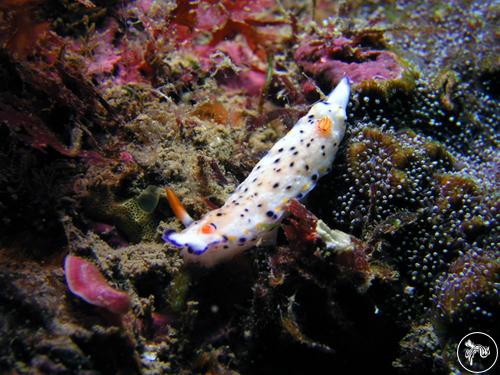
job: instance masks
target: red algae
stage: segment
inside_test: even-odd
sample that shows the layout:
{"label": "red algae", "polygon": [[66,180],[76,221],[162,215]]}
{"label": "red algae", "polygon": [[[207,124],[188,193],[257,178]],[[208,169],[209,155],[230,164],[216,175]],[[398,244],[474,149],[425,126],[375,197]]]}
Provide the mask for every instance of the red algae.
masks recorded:
{"label": "red algae", "polygon": [[290,203],[287,209],[291,215],[288,220],[288,224],[283,225],[285,234],[289,242],[291,247],[302,248],[314,245],[319,239],[319,237],[316,232],[317,217],[313,214],[305,207],[296,200],[294,198]]}
{"label": "red algae", "polygon": [[[63,145],[57,138],[43,123],[36,115],[28,115],[19,112],[7,106],[1,105],[0,108],[0,121],[2,121],[15,133],[23,140],[33,148],[41,150],[49,146],[65,156],[77,156],[80,151],[78,142],[70,147]],[[22,129],[27,135],[20,135]]]}
{"label": "red algae", "polygon": [[304,71],[326,85],[333,86],[339,82],[344,76],[348,76],[352,84],[356,85],[365,84],[369,81],[379,82],[403,79],[405,68],[396,54],[390,51],[381,48],[381,36],[377,34],[368,38],[374,46],[367,45],[366,39],[361,36],[355,36],[348,38],[343,36],[320,39],[309,39],[303,42],[295,52],[295,60]]}
{"label": "red algae", "polygon": [[130,309],[130,296],[125,292],[112,288],[97,267],[88,261],[78,256],[68,255],[65,259],[65,275],[66,281],[71,292],[91,304],[97,306],[102,307],[116,314],[124,314]]}

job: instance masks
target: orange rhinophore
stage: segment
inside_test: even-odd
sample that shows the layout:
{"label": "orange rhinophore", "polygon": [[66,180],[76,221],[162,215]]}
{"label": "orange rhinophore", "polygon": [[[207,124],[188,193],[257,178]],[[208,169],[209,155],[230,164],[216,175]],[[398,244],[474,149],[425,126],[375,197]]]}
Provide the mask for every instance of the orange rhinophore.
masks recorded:
{"label": "orange rhinophore", "polygon": [[215,226],[212,224],[206,224],[201,227],[201,232],[205,234],[211,234],[215,232],[216,230]]}
{"label": "orange rhinophore", "polygon": [[332,124],[332,122],[330,118],[326,116],[324,116],[318,121],[317,126],[319,130],[322,135],[329,135],[331,130]]}
{"label": "orange rhinophore", "polygon": [[174,192],[169,188],[165,188],[166,196],[170,206],[176,217],[186,226],[192,223],[193,220],[188,213]]}

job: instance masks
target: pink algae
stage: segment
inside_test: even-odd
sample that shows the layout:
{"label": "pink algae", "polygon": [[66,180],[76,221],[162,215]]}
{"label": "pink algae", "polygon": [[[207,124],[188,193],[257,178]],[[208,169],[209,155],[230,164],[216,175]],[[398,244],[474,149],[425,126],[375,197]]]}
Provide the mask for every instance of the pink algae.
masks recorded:
{"label": "pink algae", "polygon": [[119,155],[120,156],[120,160],[125,163],[134,163],[135,161],[135,160],[132,154],[127,151],[121,151]]}
{"label": "pink algae", "polygon": [[383,43],[380,36],[365,35],[349,37],[326,38],[321,40],[307,40],[301,44],[295,53],[295,59],[305,73],[314,77],[321,82],[334,86],[342,78],[347,75],[353,84],[360,84],[369,81],[376,81],[397,80],[402,78],[405,69],[396,54],[383,48]]}
{"label": "pink algae", "polygon": [[287,238],[292,248],[301,249],[312,247],[319,239],[316,229],[317,221],[318,221],[317,217],[313,214],[304,206],[301,203],[294,199],[288,205],[287,210],[290,215],[286,224],[283,225],[286,238]]}
{"label": "pink algae", "polygon": [[126,292],[118,290],[110,286],[102,274],[94,264],[78,256],[68,255],[65,259],[65,266],[64,264],[66,282],[71,292],[91,304],[97,306],[102,307],[116,314],[124,314],[130,309],[130,297]]}

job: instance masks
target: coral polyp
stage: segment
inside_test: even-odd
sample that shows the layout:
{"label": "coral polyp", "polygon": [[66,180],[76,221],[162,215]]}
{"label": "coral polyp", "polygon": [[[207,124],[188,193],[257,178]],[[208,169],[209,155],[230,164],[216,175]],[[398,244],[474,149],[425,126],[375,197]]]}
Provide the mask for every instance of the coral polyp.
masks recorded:
{"label": "coral polyp", "polygon": [[443,274],[437,282],[435,294],[436,308],[438,316],[448,323],[460,324],[474,319],[476,314],[482,319],[492,320],[494,314],[498,313],[497,297],[499,292],[499,285],[500,257],[492,250],[484,250],[477,248],[473,248],[452,263],[447,274]]}

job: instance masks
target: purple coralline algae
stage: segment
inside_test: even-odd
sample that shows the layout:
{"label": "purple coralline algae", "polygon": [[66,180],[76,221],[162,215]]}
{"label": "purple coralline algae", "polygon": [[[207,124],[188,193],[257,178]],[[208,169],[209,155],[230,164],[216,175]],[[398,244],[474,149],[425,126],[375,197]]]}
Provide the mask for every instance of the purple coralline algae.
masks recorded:
{"label": "purple coralline algae", "polygon": [[327,87],[334,85],[347,75],[355,86],[368,87],[376,87],[381,84],[390,82],[395,83],[403,83],[409,79],[407,64],[393,52],[384,48],[383,34],[379,32],[368,32],[364,34],[353,35],[349,37],[341,36],[329,36],[319,39],[308,38],[300,44],[294,55],[295,60],[307,75],[312,77]]}

